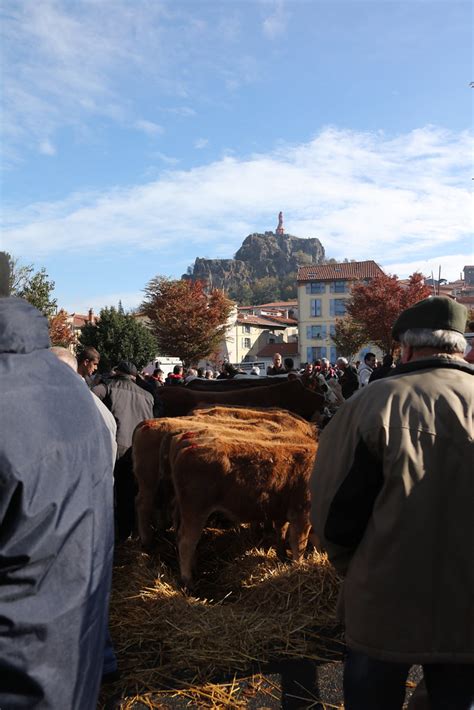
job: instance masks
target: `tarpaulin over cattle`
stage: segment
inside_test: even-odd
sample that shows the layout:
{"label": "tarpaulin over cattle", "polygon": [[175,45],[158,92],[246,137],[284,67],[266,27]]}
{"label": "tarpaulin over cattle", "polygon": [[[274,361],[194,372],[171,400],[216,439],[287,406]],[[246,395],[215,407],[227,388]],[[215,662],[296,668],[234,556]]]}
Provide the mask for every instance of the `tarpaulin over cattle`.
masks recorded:
{"label": "tarpaulin over cattle", "polygon": [[112,453],[110,436],[83,380],[50,352],[46,319],[24,300],[0,297],[0,687],[0,707],[4,710],[12,708],[70,709],[85,710],[95,708],[101,679],[113,548]]}

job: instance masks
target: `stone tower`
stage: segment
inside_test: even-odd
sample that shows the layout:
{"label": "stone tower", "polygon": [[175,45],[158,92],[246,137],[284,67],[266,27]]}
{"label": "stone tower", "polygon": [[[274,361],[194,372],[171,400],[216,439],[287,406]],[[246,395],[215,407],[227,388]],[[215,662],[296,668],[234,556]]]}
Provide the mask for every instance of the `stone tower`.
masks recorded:
{"label": "stone tower", "polygon": [[276,234],[279,235],[284,235],[283,218],[283,214],[280,210],[278,217],[278,225],[276,229]]}

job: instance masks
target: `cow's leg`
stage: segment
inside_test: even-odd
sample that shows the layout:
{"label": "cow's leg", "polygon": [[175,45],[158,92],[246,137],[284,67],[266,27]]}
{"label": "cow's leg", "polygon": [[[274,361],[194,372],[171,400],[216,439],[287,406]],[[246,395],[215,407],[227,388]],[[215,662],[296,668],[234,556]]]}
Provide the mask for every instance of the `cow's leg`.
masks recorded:
{"label": "cow's leg", "polygon": [[208,516],[187,515],[180,511],[180,518],[178,536],[178,549],[181,580],[184,587],[191,589],[193,584],[192,572],[194,555],[198,542],[200,538]]}
{"label": "cow's leg", "polygon": [[286,538],[288,530],[289,524],[288,522],[274,521],[274,528],[276,536],[276,548],[277,556],[281,559],[286,559]]}
{"label": "cow's leg", "polygon": [[135,499],[135,509],[137,516],[137,525],[141,543],[145,547],[151,547],[153,540],[153,532],[156,513],[156,496],[160,481],[157,456],[148,451],[148,458],[141,460],[137,457],[135,461],[135,475],[138,482],[138,493]]}
{"label": "cow's leg", "polygon": [[312,544],[316,550],[321,550],[321,543],[319,537],[315,532],[313,527],[311,527],[309,535],[309,539]]}
{"label": "cow's leg", "polygon": [[311,527],[307,515],[297,515],[291,522],[289,528],[290,545],[294,562],[300,561],[306,549],[308,539]]}

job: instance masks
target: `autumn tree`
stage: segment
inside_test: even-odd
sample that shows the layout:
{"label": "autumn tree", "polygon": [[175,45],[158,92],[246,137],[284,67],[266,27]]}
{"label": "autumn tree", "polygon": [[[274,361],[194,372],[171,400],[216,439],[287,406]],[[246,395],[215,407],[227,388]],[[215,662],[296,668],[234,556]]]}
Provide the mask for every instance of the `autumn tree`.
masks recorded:
{"label": "autumn tree", "polygon": [[75,336],[70,324],[69,324],[67,319],[68,317],[66,313],[62,308],[58,313],[50,318],[49,323],[49,332],[51,343],[51,345],[56,346],[68,347],[75,342]]}
{"label": "autumn tree", "polygon": [[358,353],[362,346],[366,344],[367,340],[361,324],[357,322],[351,317],[345,316],[346,317],[336,319],[335,328],[335,334],[331,337],[338,352],[350,359]]}
{"label": "autumn tree", "polygon": [[140,369],[156,356],[157,348],[156,340],[148,328],[137,320],[132,314],[125,313],[121,307],[117,308],[111,307],[101,309],[97,323],[87,323],[81,330],[79,341],[82,346],[94,346],[100,354],[99,370],[103,372],[111,369],[121,360],[131,361]]}
{"label": "autumn tree", "polygon": [[431,289],[424,284],[422,275],[416,272],[409,277],[408,285],[401,284],[396,275],[382,275],[374,278],[367,284],[361,282],[354,284],[350,298],[347,303],[346,311],[348,315],[355,323],[359,325],[365,337],[365,342],[374,344],[380,347],[384,353],[389,353],[392,348],[392,328],[397,318],[403,310],[431,294]]}
{"label": "autumn tree", "polygon": [[189,280],[170,280],[162,276],[157,276],[149,282],[145,288],[145,299],[139,310],[149,319],[153,333],[156,337],[160,354],[172,357],[179,357],[188,365],[193,364],[215,352],[225,335],[228,320],[233,304],[219,288],[206,291],[205,282]]}

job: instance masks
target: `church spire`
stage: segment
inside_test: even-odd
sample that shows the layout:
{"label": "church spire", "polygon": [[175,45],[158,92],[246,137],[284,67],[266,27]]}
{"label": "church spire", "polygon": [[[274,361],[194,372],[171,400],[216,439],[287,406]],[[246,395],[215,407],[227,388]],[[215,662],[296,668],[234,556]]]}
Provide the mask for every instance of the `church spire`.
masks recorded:
{"label": "church spire", "polygon": [[284,233],[283,220],[283,215],[282,211],[280,211],[278,217],[278,225],[276,229],[276,234],[279,235],[283,235]]}

